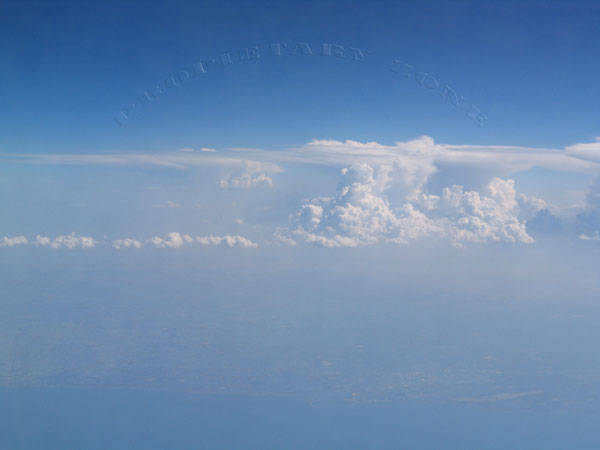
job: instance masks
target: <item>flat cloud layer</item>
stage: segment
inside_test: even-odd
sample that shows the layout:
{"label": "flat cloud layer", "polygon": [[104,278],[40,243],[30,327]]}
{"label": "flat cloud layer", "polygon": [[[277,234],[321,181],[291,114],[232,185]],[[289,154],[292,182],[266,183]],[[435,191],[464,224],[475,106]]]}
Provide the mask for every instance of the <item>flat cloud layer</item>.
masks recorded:
{"label": "flat cloud layer", "polygon": [[600,174],[600,138],[592,143],[578,143],[562,149],[552,149],[518,146],[486,145],[460,145],[438,144],[428,135],[413,140],[397,142],[393,145],[384,145],[374,142],[361,143],[356,141],[314,140],[305,145],[284,150],[269,150],[238,148],[217,152],[120,153],[106,154],[30,154],[0,153],[0,157],[9,160],[78,165],[153,165],[181,169],[197,166],[244,168],[247,173],[255,174],[260,173],[275,174],[283,171],[281,164],[294,163],[340,166],[348,166],[363,162],[373,166],[396,164],[405,170],[406,176],[416,181],[429,174],[436,166],[448,164],[484,168],[492,168],[500,172],[511,173],[537,167],[592,174]]}

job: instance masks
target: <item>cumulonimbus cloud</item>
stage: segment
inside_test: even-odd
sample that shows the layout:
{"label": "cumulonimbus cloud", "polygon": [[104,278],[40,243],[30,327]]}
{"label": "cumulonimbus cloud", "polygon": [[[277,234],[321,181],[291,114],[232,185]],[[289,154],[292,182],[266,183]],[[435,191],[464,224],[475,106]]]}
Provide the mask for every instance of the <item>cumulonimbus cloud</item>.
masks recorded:
{"label": "cumulonimbus cloud", "polygon": [[522,209],[532,215],[532,210],[541,209],[546,203],[536,198],[517,195],[513,180],[492,179],[483,192],[467,191],[461,186],[455,185],[444,188],[441,195],[419,193],[393,208],[381,189],[382,183],[377,180],[374,169],[365,162],[342,170],[343,182],[334,197],[317,198],[301,207],[296,216],[297,225],[291,232],[307,241],[329,247],[353,246],[383,242],[404,243],[430,236],[447,237],[456,246],[464,243],[493,241],[531,243],[535,240],[526,232],[526,223],[521,214]]}
{"label": "cumulonimbus cloud", "polygon": [[[456,145],[436,143],[431,137],[425,136],[388,145],[372,142],[314,140],[304,145],[283,150],[236,148],[211,152],[183,151],[149,154],[138,153],[90,155],[33,155],[1,154],[0,158],[60,164],[152,165],[182,169],[198,166],[220,167],[225,173],[220,186],[230,188],[247,188],[272,185],[272,176],[296,164],[332,167],[342,171],[342,186],[332,197],[322,196],[304,201],[293,215],[292,225],[287,224],[287,233],[278,233],[275,242],[292,244],[296,239],[328,246],[352,246],[381,242],[403,243],[427,237],[445,237],[456,245],[472,242],[500,241],[529,243],[534,241],[527,229],[527,221],[533,219],[538,212],[550,208],[544,200],[520,193],[510,175],[537,167],[600,176],[600,138],[594,142],[574,144],[563,149],[497,145]],[[155,236],[149,243],[160,248],[177,248],[190,243],[250,246],[241,236],[194,237],[184,234],[172,233],[163,237]],[[600,225],[599,189],[591,187],[587,199],[586,208],[578,217],[587,224],[580,234],[591,237]],[[35,241],[38,245],[61,246],[93,246],[97,241],[77,241],[74,236],[53,240],[43,238]],[[124,241],[112,246],[116,248],[137,247]]]}

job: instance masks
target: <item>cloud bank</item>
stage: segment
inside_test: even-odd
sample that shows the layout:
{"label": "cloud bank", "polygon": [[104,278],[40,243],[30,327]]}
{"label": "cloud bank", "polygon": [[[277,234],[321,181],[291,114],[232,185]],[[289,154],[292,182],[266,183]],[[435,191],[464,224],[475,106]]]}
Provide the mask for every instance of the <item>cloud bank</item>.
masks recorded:
{"label": "cloud bank", "polygon": [[93,248],[100,242],[91,237],[78,235],[73,232],[68,235],[62,235],[52,239],[48,237],[37,235],[33,244],[40,246],[48,246],[55,249],[65,247],[69,249],[80,248]]}
{"label": "cloud bank", "polygon": [[24,236],[20,235],[22,236],[11,237],[13,238],[6,237],[2,237],[0,240],[0,247],[12,247],[18,245],[23,245],[28,243],[28,239]]}
{"label": "cloud bank", "polygon": [[212,235],[208,236],[198,236],[194,238],[189,235],[176,232],[172,232],[163,237],[156,236],[151,239],[151,243],[158,248],[179,248],[186,244],[190,244],[195,243],[203,245],[224,245],[229,247],[252,248],[258,247],[258,244],[242,236],[236,235],[232,236],[228,235],[224,236],[216,236]]}
{"label": "cloud bank", "polygon": [[430,236],[447,237],[455,246],[470,242],[479,243],[489,241],[531,243],[535,240],[526,232],[526,221],[521,216],[521,209],[530,213],[546,205],[540,199],[524,196],[517,197],[513,180],[493,178],[482,193],[464,190],[462,186],[455,185],[444,188],[440,196],[416,191],[409,196],[410,200],[393,209],[383,192],[385,183],[377,178],[387,177],[387,171],[380,171],[378,177],[370,165],[363,163],[342,170],[343,182],[334,198],[323,197],[314,199],[309,203],[303,204],[296,216],[297,226],[292,232],[307,241],[329,247],[352,246],[388,242],[400,244]]}
{"label": "cloud bank", "polygon": [[[155,248],[180,248],[187,244],[218,246],[245,248],[257,248],[258,244],[247,238],[239,235],[229,235],[219,236],[215,235],[190,237],[190,235],[176,232],[172,232],[162,237],[155,236],[145,241],[140,239],[128,238],[114,239],[109,246],[117,250],[132,248],[130,249],[138,249],[146,245],[150,245]],[[106,243],[91,237],[78,235],[73,232],[67,235],[62,235],[52,238],[45,236],[37,235],[33,241],[24,236],[6,237],[0,237],[0,247],[12,247],[20,245],[30,245],[55,249],[65,248],[66,249],[88,249],[100,246]]]}
{"label": "cloud bank", "polygon": [[[547,169],[561,173],[569,172],[595,177],[597,181],[590,186],[583,206],[574,207],[576,218],[562,228],[583,240],[593,241],[600,229],[600,137],[590,143],[579,143],[560,149],[515,146],[438,144],[430,137],[425,136],[387,146],[374,142],[314,140],[304,145],[283,150],[236,148],[214,151],[203,148],[198,151],[188,148],[179,151],[153,154],[135,153],[101,155],[29,154],[0,154],[0,158],[21,162],[81,165],[156,165],[171,170],[207,166],[221,172],[218,184],[221,188],[246,190],[262,186],[273,187],[273,175],[296,169],[325,167],[341,179],[338,188],[298,202],[294,205],[275,205],[275,209],[289,207],[290,221],[277,223],[277,231],[261,238],[283,245],[294,245],[296,240],[328,247],[357,246],[384,242],[402,244],[423,239],[444,239],[457,246],[473,243],[498,242],[532,244],[535,240],[528,227],[531,222],[538,228],[548,223],[565,221],[561,211],[543,199],[519,191],[514,175],[535,168]],[[149,244],[157,248],[179,248],[189,244],[253,247],[257,244],[241,236],[220,235],[192,236],[174,232],[164,236],[155,236],[147,241],[137,238],[116,239],[111,243],[115,249],[136,248]],[[73,234],[51,238],[37,236],[32,244],[56,248],[92,248],[100,241]],[[1,247],[27,244],[27,238],[21,236],[0,240]],[[167,201],[166,206],[176,208],[179,203]],[[259,189],[253,195],[267,194]]]}

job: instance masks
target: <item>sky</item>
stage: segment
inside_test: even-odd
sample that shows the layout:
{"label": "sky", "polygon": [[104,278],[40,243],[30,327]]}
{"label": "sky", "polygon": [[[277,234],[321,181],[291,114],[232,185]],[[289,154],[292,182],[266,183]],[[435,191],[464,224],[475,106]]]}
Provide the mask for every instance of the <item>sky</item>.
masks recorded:
{"label": "sky", "polygon": [[310,399],[328,394],[372,400],[408,396],[490,403],[500,400],[539,399],[539,405],[599,405],[595,387],[600,361],[591,350],[600,337],[593,328],[600,289],[597,264],[600,247],[600,168],[599,85],[600,3],[583,1],[321,2],[7,2],[0,5],[0,99],[0,264],[6,315],[0,378],[2,384],[145,386],[248,393],[297,394]]}

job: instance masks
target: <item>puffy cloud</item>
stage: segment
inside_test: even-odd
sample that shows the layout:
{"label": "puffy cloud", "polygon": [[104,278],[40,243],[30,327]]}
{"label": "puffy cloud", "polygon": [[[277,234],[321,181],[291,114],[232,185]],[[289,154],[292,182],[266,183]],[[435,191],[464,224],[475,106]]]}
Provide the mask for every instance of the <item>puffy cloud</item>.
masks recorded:
{"label": "puffy cloud", "polygon": [[232,247],[252,248],[257,247],[259,245],[244,237],[237,235],[232,236],[228,235],[224,236],[217,236],[213,235],[205,236],[199,236],[194,238],[189,235],[176,232],[173,232],[168,234],[163,238],[156,236],[151,239],[151,243],[156,247],[161,248],[180,248],[185,244],[198,243],[202,245],[218,245],[220,244]]}
{"label": "puffy cloud", "polygon": [[[134,153],[85,155],[47,154],[40,155],[6,154],[0,155],[19,161],[23,160],[59,164],[153,165],[185,169],[198,166],[209,166],[222,169],[221,187],[246,189],[273,185],[272,174],[283,172],[283,167],[295,164],[330,167],[345,170],[343,183],[334,198],[321,197],[303,203],[295,219],[294,232],[303,240],[330,246],[351,246],[385,241],[404,242],[428,236],[447,236],[453,243],[486,241],[533,242],[525,226],[530,222],[533,229],[541,227],[546,217],[562,223],[567,215],[546,204],[544,200],[515,192],[510,174],[536,168],[600,175],[600,138],[594,142],[574,144],[563,149],[492,145],[456,145],[436,143],[431,137],[423,136],[412,140],[386,145],[374,142],[315,140],[297,147],[281,150],[234,148],[214,152],[204,149],[162,153]],[[566,227],[574,237],[580,233],[591,235],[600,225],[600,181],[588,191],[586,206],[578,216],[577,229],[573,232],[573,221]],[[183,237],[154,237],[152,243],[159,247],[181,247],[185,242]],[[175,202],[166,206],[176,207]]]}
{"label": "puffy cloud", "polygon": [[189,243],[193,242],[193,238],[186,234],[181,234],[177,232],[171,232],[163,238],[156,236],[151,239],[153,245],[159,248],[177,248],[182,247],[185,243]]}
{"label": "puffy cloud", "polygon": [[[152,237],[148,242],[159,248],[180,248],[187,244],[214,245],[221,245],[229,247],[252,248],[258,247],[258,244],[240,235],[228,235],[220,236],[214,235],[193,237],[189,235],[176,232],[171,232],[163,237],[157,236]],[[58,236],[53,239],[46,236],[37,235],[35,239],[30,243],[38,246],[53,248],[57,249],[63,247],[71,249],[78,248],[91,248],[101,243],[99,241],[91,237],[77,235],[73,232],[68,235],[64,235]],[[127,248],[140,248],[144,245],[142,241],[134,238],[125,238],[112,240],[112,247],[117,250]],[[0,238],[0,247],[9,247],[27,244],[31,242],[24,235],[11,238],[6,237]],[[285,242],[291,245],[292,240],[281,235],[281,242]]]}
{"label": "puffy cloud", "polygon": [[600,234],[597,232],[595,232],[592,236],[584,234],[583,233],[578,236],[579,239],[589,241],[600,241]]}
{"label": "puffy cloud", "polygon": [[545,206],[544,201],[526,196],[517,198],[513,180],[492,179],[483,192],[465,191],[462,186],[454,185],[443,189],[441,196],[415,192],[408,195],[400,208],[393,208],[383,193],[384,185],[377,178],[388,175],[380,172],[377,177],[373,168],[364,162],[342,170],[343,181],[334,198],[317,198],[301,207],[295,218],[297,225],[293,232],[307,242],[329,247],[354,246],[382,242],[404,243],[430,236],[447,236],[455,246],[468,242],[498,241],[532,243],[534,239],[526,232],[526,222],[520,218],[521,208],[536,211]]}
{"label": "puffy cloud", "polygon": [[462,186],[455,186],[444,188],[438,207],[435,212],[445,224],[453,243],[495,241],[533,243],[534,239],[527,233],[525,221],[519,219],[519,210],[513,180],[503,180],[495,177],[486,188],[485,196],[473,191],[465,192]]}
{"label": "puffy cloud", "polygon": [[62,235],[53,239],[43,236],[37,235],[33,244],[43,246],[48,246],[55,249],[63,247],[71,249],[78,248],[91,248],[97,245],[100,242],[91,237],[77,235],[73,232],[68,235]]}
{"label": "puffy cloud", "polygon": [[297,242],[289,237],[275,232],[274,237],[275,238],[277,244],[285,246],[293,247],[297,245]]}
{"label": "puffy cloud", "polygon": [[115,249],[130,248],[130,247],[135,248],[139,248],[143,245],[142,244],[141,242],[135,239],[130,238],[127,238],[123,239],[118,239],[113,241],[112,245]]}
{"label": "puffy cloud", "polygon": [[537,216],[540,211],[547,210],[549,206],[546,201],[537,197],[521,193],[517,195],[517,201],[519,206],[520,216],[528,220]]}
{"label": "puffy cloud", "polygon": [[238,188],[247,189],[260,186],[265,186],[272,187],[273,184],[272,179],[265,174],[261,174],[254,176],[248,173],[245,173],[238,177],[225,178],[221,179],[219,184],[223,188]]}
{"label": "puffy cloud", "polygon": [[254,248],[258,247],[258,244],[244,237],[237,235],[232,236],[228,235],[224,236],[217,236],[209,235],[211,236],[197,237],[195,241],[203,245],[217,245],[222,244],[231,247]]}
{"label": "puffy cloud", "polygon": [[13,238],[4,237],[0,238],[0,247],[12,247],[18,245],[23,245],[28,243],[28,239],[24,236],[20,235],[22,236],[11,237]]}
{"label": "puffy cloud", "polygon": [[351,246],[376,243],[381,240],[400,243],[426,235],[443,231],[435,223],[408,203],[398,210],[393,210],[387,199],[379,193],[381,184],[374,176],[374,169],[364,162],[341,171],[345,181],[341,186],[335,198],[319,198],[310,203],[303,205],[297,216],[298,224],[294,234],[302,236],[306,242],[315,243],[330,247]]}

